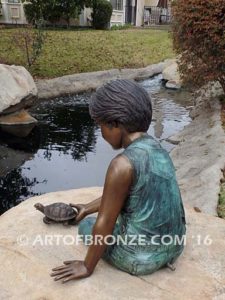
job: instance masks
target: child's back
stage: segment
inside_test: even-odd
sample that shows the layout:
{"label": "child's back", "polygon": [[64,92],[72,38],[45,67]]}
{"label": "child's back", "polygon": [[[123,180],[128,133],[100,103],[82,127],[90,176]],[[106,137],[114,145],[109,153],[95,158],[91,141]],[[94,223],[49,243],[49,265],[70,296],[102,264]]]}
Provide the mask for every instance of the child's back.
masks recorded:
{"label": "child's back", "polygon": [[129,195],[119,216],[116,228],[113,233],[120,235],[122,239],[127,241],[125,245],[120,242],[118,245],[112,246],[108,251],[106,258],[108,260],[119,268],[136,275],[144,274],[148,274],[173,261],[179,256],[183,249],[182,237],[185,233],[185,219],[182,201],[177,183],[173,164],[167,152],[153,138],[146,134],[132,142],[124,151],[122,154],[128,158],[133,168],[134,174],[134,181]]}
{"label": "child's back", "polygon": [[123,216],[124,225],[128,234],[140,234],[140,230],[145,235],[147,239],[151,239],[152,236],[169,234],[174,235],[182,235],[183,233],[184,212],[179,189],[177,184],[175,172],[173,164],[167,152],[163,149],[159,143],[147,134],[137,139],[126,148],[122,154],[128,158],[134,170],[134,182],[129,197],[124,206],[121,216]]}

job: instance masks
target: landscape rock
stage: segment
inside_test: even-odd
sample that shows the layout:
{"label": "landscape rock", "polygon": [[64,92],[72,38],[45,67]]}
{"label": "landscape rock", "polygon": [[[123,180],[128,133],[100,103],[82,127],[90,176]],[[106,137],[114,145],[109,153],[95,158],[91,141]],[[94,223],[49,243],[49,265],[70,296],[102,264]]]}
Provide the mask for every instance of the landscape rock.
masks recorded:
{"label": "landscape rock", "polygon": [[167,268],[162,269],[150,275],[136,277],[118,270],[101,259],[95,271],[91,277],[62,285],[59,281],[55,283],[49,275],[52,268],[61,265],[63,261],[73,259],[84,259],[87,249],[81,242],[75,243],[77,232],[77,226],[66,227],[61,224],[45,225],[42,220],[43,215],[32,206],[37,202],[47,204],[55,202],[76,203],[86,203],[100,196],[103,188],[85,188],[47,194],[29,199],[8,211],[0,217],[0,228],[1,234],[0,243],[1,251],[0,262],[1,266],[0,279],[0,299],[22,300],[36,300],[41,299],[56,300],[67,299],[76,300],[112,299],[123,300],[128,299],[133,300],[140,299],[147,300],[151,299],[174,300],[225,299],[225,293],[225,239],[225,221],[219,218],[195,212],[192,208],[186,208],[187,228],[187,244],[184,251],[175,264],[176,268],[174,272]]}
{"label": "landscape rock", "polygon": [[172,60],[171,64],[164,68],[162,74],[163,78],[166,82],[166,87],[170,89],[180,89],[181,87],[181,82],[180,75],[178,71],[178,66],[176,60]]}
{"label": "landscape rock", "polygon": [[195,116],[194,120],[181,132],[169,139],[180,143],[170,153],[174,163],[177,173],[177,177],[183,198],[184,202],[193,207],[198,207],[202,212],[217,216],[218,195],[220,190],[220,180],[222,176],[221,169],[224,169],[225,165],[224,157],[225,151],[225,133],[222,127],[220,113],[221,115],[221,107],[219,99],[215,98],[211,100],[211,105],[209,100],[201,102],[201,103],[195,107],[198,112]]}
{"label": "landscape rock", "polygon": [[151,65],[144,68],[134,69],[114,69],[103,71],[94,72],[68,75],[61,77],[52,79],[38,80],[36,83],[38,90],[38,95],[39,99],[46,99],[71,94],[94,91],[103,84],[112,80],[119,79],[125,79],[142,80],[151,77],[160,73],[162,73],[163,69],[170,64],[172,60],[168,59],[163,62],[156,64]]}
{"label": "landscape rock", "polygon": [[25,68],[21,66],[16,66],[12,65],[12,66],[0,64],[0,87],[1,85],[0,94],[0,113],[2,114],[7,113],[11,113],[17,111],[17,110],[25,107],[31,106],[36,98],[37,94],[37,88],[33,79],[29,72]]}
{"label": "landscape rock", "polygon": [[37,120],[30,115],[27,111],[23,110],[22,110],[12,114],[0,116],[0,128],[4,131],[17,136],[24,137],[28,135],[32,130],[37,123]]}
{"label": "landscape rock", "polygon": [[190,113],[190,117],[194,118],[202,113],[201,112],[205,109],[213,109],[214,103],[214,99],[224,95],[224,92],[221,85],[218,81],[213,81],[215,82],[210,82],[205,85],[200,89],[195,92],[194,99],[194,104],[193,108]]}
{"label": "landscape rock", "polygon": [[167,87],[165,88],[172,89],[176,89],[174,90],[179,89],[181,88],[181,87],[180,83],[177,82],[173,80],[168,80],[170,81],[167,81],[165,86]]}

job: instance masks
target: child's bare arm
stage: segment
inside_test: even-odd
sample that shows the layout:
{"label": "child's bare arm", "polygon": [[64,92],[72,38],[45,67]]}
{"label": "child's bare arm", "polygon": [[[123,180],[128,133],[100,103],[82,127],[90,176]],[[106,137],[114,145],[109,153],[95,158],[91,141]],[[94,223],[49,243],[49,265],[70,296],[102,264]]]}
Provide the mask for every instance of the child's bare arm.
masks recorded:
{"label": "child's bare arm", "polygon": [[106,246],[104,243],[104,237],[112,234],[117,218],[122,208],[127,197],[132,183],[133,177],[133,170],[131,164],[124,156],[120,156],[113,160],[108,170],[106,177],[102,199],[97,220],[92,232],[94,242],[96,236],[102,236],[102,246],[99,239],[99,243],[94,244],[89,247],[88,252],[85,259],[85,264],[89,271],[92,273],[97,263],[103,254],[105,250]]}
{"label": "child's bare arm", "polygon": [[93,236],[93,241],[98,241],[101,235],[101,243],[93,243],[89,248],[86,257],[84,261],[73,261],[65,262],[65,265],[54,269],[52,275],[57,280],[63,279],[63,283],[70,280],[87,277],[91,275],[100,258],[101,258],[107,246],[104,239],[107,236],[112,234],[116,220],[127,198],[133,179],[133,170],[131,164],[125,157],[120,155],[113,160],[110,165],[107,172],[101,203],[98,216],[92,232]]}

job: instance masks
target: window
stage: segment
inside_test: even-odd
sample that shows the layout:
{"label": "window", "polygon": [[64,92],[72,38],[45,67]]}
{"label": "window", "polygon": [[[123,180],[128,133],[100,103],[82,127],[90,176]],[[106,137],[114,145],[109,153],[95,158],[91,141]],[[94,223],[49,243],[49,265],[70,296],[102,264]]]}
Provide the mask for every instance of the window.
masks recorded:
{"label": "window", "polygon": [[123,10],[123,0],[110,0],[111,4],[112,4],[113,10]]}
{"label": "window", "polygon": [[16,19],[20,18],[19,12],[19,8],[17,7],[10,7],[11,17],[12,19]]}
{"label": "window", "polygon": [[8,0],[8,3],[14,3],[12,4],[16,3],[20,3],[20,0]]}

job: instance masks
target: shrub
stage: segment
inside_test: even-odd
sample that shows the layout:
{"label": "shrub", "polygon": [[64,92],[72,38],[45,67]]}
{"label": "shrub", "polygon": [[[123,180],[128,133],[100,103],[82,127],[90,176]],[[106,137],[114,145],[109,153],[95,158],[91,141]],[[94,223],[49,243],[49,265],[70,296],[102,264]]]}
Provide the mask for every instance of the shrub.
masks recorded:
{"label": "shrub", "polygon": [[93,27],[96,29],[107,29],[109,26],[110,20],[112,15],[112,11],[113,11],[111,3],[106,0],[95,0],[93,4],[92,23]]}
{"label": "shrub", "polygon": [[128,23],[127,24],[121,25],[116,25],[118,24],[112,25],[110,29],[113,30],[125,30],[133,28],[134,26]]}
{"label": "shrub", "polygon": [[43,49],[44,44],[46,37],[46,33],[44,33],[42,25],[42,20],[39,20],[38,24],[37,25],[37,29],[36,29],[31,25],[26,26],[28,27],[22,28],[18,28],[12,35],[12,44],[15,44],[22,53],[26,58],[28,68],[29,67],[31,67],[36,61],[40,55]]}
{"label": "shrub", "polygon": [[181,76],[184,82],[199,87],[211,81],[219,80],[225,92],[225,32],[224,28],[225,20],[225,4],[224,0],[203,1],[204,0],[175,0],[172,5],[173,23],[173,33],[174,47],[176,51],[180,56],[178,63]]}
{"label": "shrub", "polygon": [[24,2],[24,7],[25,14],[28,21],[30,23],[36,24],[37,21],[42,18],[46,21],[54,24],[62,19],[66,21],[68,26],[70,26],[70,19],[78,17],[86,2],[86,0],[50,0],[46,1],[42,0],[29,0],[29,2],[25,2],[22,0]]}

